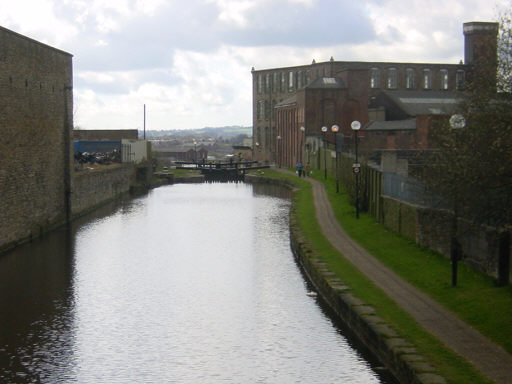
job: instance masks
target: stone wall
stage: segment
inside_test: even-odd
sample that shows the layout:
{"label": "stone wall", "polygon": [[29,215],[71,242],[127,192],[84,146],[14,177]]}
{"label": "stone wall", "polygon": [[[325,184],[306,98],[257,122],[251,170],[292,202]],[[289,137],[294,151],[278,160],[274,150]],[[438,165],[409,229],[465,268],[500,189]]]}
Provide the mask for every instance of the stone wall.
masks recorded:
{"label": "stone wall", "polygon": [[[360,177],[360,208],[367,211],[377,220],[395,232],[414,241],[420,246],[429,248],[449,257],[453,218],[453,214],[450,210],[430,208],[405,202],[382,194],[383,182],[380,171],[364,165]],[[499,277],[501,271],[502,276],[506,276],[508,271],[508,281],[512,281],[512,260],[502,255],[501,268],[500,263],[499,234],[496,228],[484,226],[477,227],[467,220],[459,219],[457,224],[458,230],[458,240],[462,247],[463,254],[462,261],[466,264],[492,277]],[[339,170],[340,182],[345,188],[353,204],[354,202],[354,176],[351,167],[354,160],[346,156],[339,156]],[[327,169],[333,178],[335,174],[328,156]]]}
{"label": "stone wall", "polygon": [[72,123],[72,55],[45,45],[4,28],[0,27],[0,250],[6,249],[49,229],[66,221],[69,212],[70,166],[70,138]]}
{"label": "stone wall", "polygon": [[[382,223],[392,230],[414,241],[420,245],[434,250],[448,257],[450,256],[450,245],[453,217],[453,213],[449,211],[413,205],[387,196],[382,196],[383,213],[382,218]],[[499,233],[495,228],[484,226],[475,226],[469,220],[458,219],[457,224],[458,231],[457,238],[461,245],[463,254],[462,261],[476,269],[492,277],[497,278],[499,273]],[[509,281],[512,281],[512,270],[508,267]],[[509,266],[510,261],[505,264]]]}
{"label": "stone wall", "polygon": [[[395,376],[399,382],[424,384],[431,383],[446,383],[445,379],[421,356],[410,342],[402,337],[381,318],[377,316],[374,308],[353,295],[350,287],[336,277],[334,272],[329,270],[326,263],[322,262],[319,256],[305,237],[297,221],[295,202],[290,210],[290,241],[292,251],[304,274],[333,312],[349,331],[349,335],[353,337],[370,353]],[[276,185],[294,190],[297,186],[291,181],[280,179],[274,179],[251,175],[246,175],[246,182],[257,184],[260,183]]]}
{"label": "stone wall", "polygon": [[74,172],[72,179],[72,189],[71,198],[72,216],[75,217],[88,212],[107,202],[116,198],[125,193],[129,192],[134,176],[134,167],[130,164],[124,164],[109,168],[87,171]]}

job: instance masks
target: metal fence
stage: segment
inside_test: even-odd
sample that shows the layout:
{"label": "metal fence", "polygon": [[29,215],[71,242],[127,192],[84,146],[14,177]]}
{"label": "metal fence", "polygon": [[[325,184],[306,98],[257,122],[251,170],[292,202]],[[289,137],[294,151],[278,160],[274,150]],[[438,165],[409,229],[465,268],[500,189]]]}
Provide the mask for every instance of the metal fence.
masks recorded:
{"label": "metal fence", "polygon": [[411,177],[406,177],[393,173],[388,173],[384,172],[382,179],[382,194],[408,203],[423,206],[437,208],[443,208],[446,206],[439,197],[429,193],[426,189],[423,183],[418,180]]}

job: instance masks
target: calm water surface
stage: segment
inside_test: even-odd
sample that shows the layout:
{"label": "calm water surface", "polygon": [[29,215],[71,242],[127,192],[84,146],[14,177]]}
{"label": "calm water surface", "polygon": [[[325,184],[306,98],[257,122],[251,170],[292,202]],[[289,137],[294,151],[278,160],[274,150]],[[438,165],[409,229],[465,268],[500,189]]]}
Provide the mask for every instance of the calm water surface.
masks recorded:
{"label": "calm water surface", "polygon": [[75,224],[71,230],[61,230],[0,257],[0,382],[41,383],[375,383],[385,382],[352,347],[319,307],[315,298],[307,295],[308,289],[295,263],[289,247],[288,218],[289,200],[261,194],[252,185],[215,183],[161,187],[141,198],[135,199],[111,209],[107,215],[92,217]]}

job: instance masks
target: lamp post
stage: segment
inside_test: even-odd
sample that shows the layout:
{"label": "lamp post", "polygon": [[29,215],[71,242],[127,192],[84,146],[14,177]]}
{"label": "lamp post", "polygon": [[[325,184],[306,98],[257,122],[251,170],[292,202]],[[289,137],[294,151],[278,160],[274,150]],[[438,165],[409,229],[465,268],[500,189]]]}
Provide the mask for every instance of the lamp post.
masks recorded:
{"label": "lamp post", "polygon": [[[255,149],[253,148],[253,161],[256,157],[258,162],[259,160],[259,142],[255,142],[254,147],[255,145]],[[256,154],[254,151],[256,149]]]}
{"label": "lamp post", "polygon": [[[457,264],[460,257],[460,244],[457,238],[458,227],[457,223],[458,219],[458,185],[455,189],[455,195],[453,201],[454,204],[453,209],[453,214],[452,231],[450,245],[450,256],[452,268],[452,286],[457,286]],[[464,128],[466,123],[464,117],[459,114],[455,114],[450,117],[449,122],[450,126],[452,130],[456,130]],[[456,146],[457,147],[457,133],[455,133]],[[454,148],[456,150],[459,148]]]}
{"label": "lamp post", "polygon": [[303,126],[300,127],[301,134],[301,138],[299,151],[299,161],[302,163],[303,144],[304,141],[305,127]]}
{"label": "lamp post", "polygon": [[327,165],[326,158],[326,143],[325,136],[328,129],[326,126],[322,126],[321,130],[323,133],[323,140],[324,158],[324,179],[328,178],[327,177],[327,170],[326,163]]}
{"label": "lamp post", "polygon": [[277,153],[278,167],[281,168],[281,157],[280,159],[281,154],[280,149],[280,145],[282,137],[279,134],[277,137]]}
{"label": "lamp post", "polygon": [[339,187],[338,168],[338,152],[337,143],[338,145],[337,135],[339,131],[339,126],[335,124],[335,125],[332,126],[331,129],[335,136],[335,159],[336,165],[335,163],[336,181],[336,193],[340,192],[339,191]]}
{"label": "lamp post", "polygon": [[351,123],[351,128],[354,132],[355,148],[355,164],[353,164],[353,172],[355,175],[355,199],[356,215],[356,219],[359,219],[359,181],[360,165],[358,162],[358,137],[357,133],[361,127],[361,123],[356,120]]}

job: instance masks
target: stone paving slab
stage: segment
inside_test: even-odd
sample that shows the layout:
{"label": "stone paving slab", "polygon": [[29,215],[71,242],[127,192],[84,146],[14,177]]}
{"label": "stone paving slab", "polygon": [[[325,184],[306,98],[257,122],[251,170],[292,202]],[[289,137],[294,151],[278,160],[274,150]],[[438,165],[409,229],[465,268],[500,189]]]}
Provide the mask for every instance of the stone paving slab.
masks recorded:
{"label": "stone paving slab", "polygon": [[[470,362],[485,376],[499,384],[512,384],[512,356],[501,347],[491,341],[426,295],[418,290],[376,259],[349,237],[336,220],[323,185],[314,179],[308,179],[312,184],[317,220],[324,234],[334,247],[340,252],[402,308],[414,317],[416,321],[450,348]],[[438,382],[438,376],[432,375],[431,382]]]}

